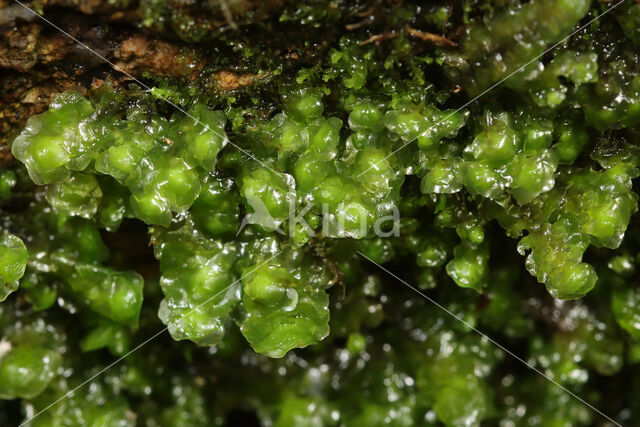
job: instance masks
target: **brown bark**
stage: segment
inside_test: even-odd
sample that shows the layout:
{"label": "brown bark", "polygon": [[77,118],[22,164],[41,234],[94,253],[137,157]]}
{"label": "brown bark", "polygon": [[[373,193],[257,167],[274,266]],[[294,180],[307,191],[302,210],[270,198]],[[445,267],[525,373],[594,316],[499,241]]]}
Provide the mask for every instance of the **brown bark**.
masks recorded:
{"label": "brown bark", "polygon": [[[191,80],[201,76],[209,89],[221,91],[237,90],[252,84],[260,77],[250,73],[240,73],[229,70],[209,70],[207,75],[202,75],[208,62],[206,54],[202,47],[192,47],[175,39],[165,40],[149,32],[131,27],[121,27],[107,31],[96,18],[71,11],[59,11],[52,17],[44,15],[90,49],[83,46],[15,3],[0,0],[0,167],[12,160],[7,145],[30,116],[45,111],[55,95],[66,90],[76,90],[85,94],[90,87],[108,81],[117,88],[122,82],[131,80],[130,75],[138,79],[146,75]],[[51,0],[45,3],[65,6],[89,14],[108,14],[111,19],[117,11],[105,1],[93,0]],[[258,2],[242,2],[243,11],[255,8]],[[119,14],[121,20],[132,18],[132,11],[126,11],[128,15]],[[96,53],[109,61],[105,62]]]}

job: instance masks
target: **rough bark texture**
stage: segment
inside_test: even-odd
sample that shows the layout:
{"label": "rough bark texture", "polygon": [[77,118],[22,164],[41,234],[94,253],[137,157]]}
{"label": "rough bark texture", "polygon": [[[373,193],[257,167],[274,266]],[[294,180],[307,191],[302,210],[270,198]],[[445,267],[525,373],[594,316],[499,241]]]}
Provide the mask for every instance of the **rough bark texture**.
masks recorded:
{"label": "rough bark texture", "polygon": [[[8,1],[0,1],[0,165],[13,161],[6,144],[30,116],[44,111],[57,93],[71,89],[84,93],[93,85],[99,85],[107,81],[114,86],[150,75],[157,77],[193,80],[199,77],[204,85],[212,90],[229,91],[245,87],[266,75],[222,69],[206,69],[211,54],[201,46],[184,43],[178,29],[157,24],[141,29],[133,25],[145,18],[139,7],[116,7],[112,2],[100,0],[45,0],[26,4],[34,10],[44,10],[44,17],[69,34],[64,34],[19,4]],[[205,35],[236,28],[236,19],[251,22],[264,20],[270,12],[282,6],[281,0],[263,1],[230,1],[221,9],[218,2],[206,2],[198,7],[188,2],[169,1],[172,12],[179,10],[181,20],[191,19]],[[184,8],[176,9],[177,3],[183,4]],[[83,44],[76,43],[71,36]]]}

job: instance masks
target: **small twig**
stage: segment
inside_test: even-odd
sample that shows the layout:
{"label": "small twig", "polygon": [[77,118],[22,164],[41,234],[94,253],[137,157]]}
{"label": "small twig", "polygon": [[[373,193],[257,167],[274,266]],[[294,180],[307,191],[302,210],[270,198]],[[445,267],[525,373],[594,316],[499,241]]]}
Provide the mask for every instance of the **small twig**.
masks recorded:
{"label": "small twig", "polygon": [[361,27],[369,24],[373,22],[374,18],[370,16],[357,23],[351,24],[346,24],[345,27],[348,31],[352,31]]}
{"label": "small twig", "polygon": [[381,34],[373,35],[367,39],[358,43],[359,46],[362,46],[371,43],[375,42],[377,44],[381,41],[383,40],[395,38],[397,35],[397,33],[390,32],[386,32]]}
{"label": "small twig", "polygon": [[359,11],[361,12],[356,13],[356,15],[363,18],[371,15],[374,14],[375,10],[375,9],[373,6],[368,9],[364,11]]}
{"label": "small twig", "polygon": [[431,42],[439,45],[450,46],[457,46],[456,43],[442,36],[437,35],[432,33],[425,32],[415,29],[411,27],[406,27],[406,29],[409,34],[422,40]]}

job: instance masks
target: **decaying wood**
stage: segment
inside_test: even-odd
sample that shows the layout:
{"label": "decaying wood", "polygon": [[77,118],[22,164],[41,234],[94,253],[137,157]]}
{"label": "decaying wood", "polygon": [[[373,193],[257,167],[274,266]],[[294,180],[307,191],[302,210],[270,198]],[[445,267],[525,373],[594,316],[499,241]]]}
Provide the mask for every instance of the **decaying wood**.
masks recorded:
{"label": "decaying wood", "polygon": [[[135,10],[118,10],[111,2],[102,0],[44,0],[44,6],[61,6],[66,9],[55,9],[54,16],[44,15],[58,26],[78,40],[79,44],[16,3],[0,0],[0,166],[12,161],[7,145],[30,116],[45,111],[55,95],[65,90],[76,90],[85,95],[90,88],[108,82],[115,87],[132,80],[127,74],[141,80],[150,75],[175,79],[188,79],[202,78],[206,88],[216,91],[230,91],[244,88],[267,76],[267,72],[255,74],[211,67],[205,48],[201,45],[190,46],[167,33],[168,39],[130,25],[106,29],[101,20],[128,22],[140,19]],[[246,12],[272,10],[282,5],[282,0],[270,0],[265,2],[250,1],[230,2],[228,12],[240,17]],[[222,17],[218,25],[228,25]],[[107,64],[100,56],[107,59]]]}
{"label": "decaying wood", "polygon": [[193,79],[200,73],[206,64],[206,60],[195,50],[186,48],[161,40],[150,37],[139,32],[123,39],[112,53],[116,69],[134,75],[139,75],[146,72],[165,77],[186,77]]}

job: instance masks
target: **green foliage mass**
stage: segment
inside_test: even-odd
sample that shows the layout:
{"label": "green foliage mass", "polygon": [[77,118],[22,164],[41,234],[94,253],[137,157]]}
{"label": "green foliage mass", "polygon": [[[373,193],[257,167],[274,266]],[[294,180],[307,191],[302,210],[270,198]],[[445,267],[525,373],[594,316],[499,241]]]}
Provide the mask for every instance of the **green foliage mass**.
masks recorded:
{"label": "green foliage mass", "polygon": [[[59,93],[46,112],[31,117],[10,148],[17,162],[0,173],[0,328],[0,409],[0,425],[25,420],[31,426],[200,426],[204,425],[353,426],[601,425],[605,419],[557,386],[565,387],[625,426],[640,417],[640,285],[636,276],[640,236],[637,218],[640,118],[639,5],[623,4],[569,39],[564,38],[612,5],[584,0],[419,2],[367,1],[286,1],[274,15],[226,32],[173,3],[150,1],[135,3],[145,29],[166,31],[207,51],[221,70],[236,60],[238,71],[271,76],[246,88],[212,94],[197,75],[192,82],[146,75],[151,91],[134,84]],[[292,30],[311,59],[292,64],[267,36]],[[368,260],[378,262],[421,292],[416,294]],[[514,359],[511,351],[556,383],[551,383]],[[116,9],[135,6],[125,1],[110,4]],[[497,346],[476,328],[505,346]]]}

